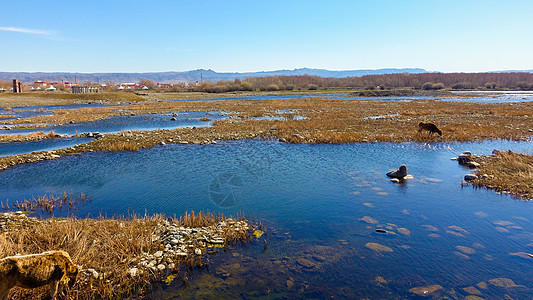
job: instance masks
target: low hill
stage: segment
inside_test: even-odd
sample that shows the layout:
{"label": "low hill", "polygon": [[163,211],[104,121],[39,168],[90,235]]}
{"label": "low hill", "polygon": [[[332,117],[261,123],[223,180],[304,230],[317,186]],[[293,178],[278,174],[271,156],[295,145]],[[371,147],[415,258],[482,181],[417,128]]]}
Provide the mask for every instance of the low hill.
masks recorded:
{"label": "low hill", "polygon": [[17,79],[25,83],[30,83],[39,80],[55,81],[59,82],[63,81],[83,83],[89,82],[100,83],[112,82],[113,83],[138,82],[142,79],[148,79],[155,82],[166,83],[205,81],[233,80],[237,78],[242,79],[249,77],[282,76],[303,75],[338,78],[353,77],[357,77],[367,75],[373,75],[407,73],[426,73],[426,70],[417,68],[362,70],[356,70],[334,71],[322,69],[299,68],[301,69],[240,73],[219,73],[212,70],[201,69],[181,72],[161,72],[139,73],[79,73],[57,72],[0,72],[0,80],[9,81],[13,79]]}

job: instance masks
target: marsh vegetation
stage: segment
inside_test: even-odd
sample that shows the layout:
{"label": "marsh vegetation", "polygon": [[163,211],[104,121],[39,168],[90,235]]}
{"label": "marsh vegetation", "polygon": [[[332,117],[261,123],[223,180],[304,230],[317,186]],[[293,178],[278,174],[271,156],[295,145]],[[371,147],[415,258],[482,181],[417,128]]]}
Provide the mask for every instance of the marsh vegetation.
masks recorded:
{"label": "marsh vegetation", "polygon": [[[75,263],[82,266],[77,283],[63,295],[67,299],[77,299],[144,298],[147,291],[166,281],[170,283],[174,280],[186,280],[188,272],[197,267],[201,268],[207,262],[206,244],[195,240],[192,244],[193,248],[188,255],[172,255],[173,268],[157,269],[139,269],[133,274],[130,270],[136,267],[143,255],[155,253],[166,249],[160,237],[170,226],[190,228],[205,228],[225,222],[239,225],[244,218],[234,219],[210,213],[192,213],[179,218],[168,218],[163,215],[142,216],[132,215],[127,217],[87,219],[68,218],[60,219],[46,219],[40,220],[27,218],[5,229],[0,235],[0,257],[22,254],[39,253],[49,250],[63,250],[69,253]],[[225,241],[222,247],[239,242],[246,242],[251,236],[251,232],[240,230],[234,226],[227,225],[219,231]],[[36,289],[24,289],[16,288],[10,293],[11,299],[37,299],[49,293],[47,286]],[[199,252],[193,249],[204,249]]]}

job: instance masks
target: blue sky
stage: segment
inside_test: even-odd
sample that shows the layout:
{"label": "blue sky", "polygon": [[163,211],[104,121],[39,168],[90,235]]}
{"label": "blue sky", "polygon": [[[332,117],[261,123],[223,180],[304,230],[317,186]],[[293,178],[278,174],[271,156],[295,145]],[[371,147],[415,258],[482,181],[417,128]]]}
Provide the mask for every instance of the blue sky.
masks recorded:
{"label": "blue sky", "polygon": [[338,70],[419,67],[432,71],[455,72],[476,72],[500,70],[533,69],[533,1],[422,0],[314,1],[196,1],[4,1],[0,7],[0,71],[93,72],[140,72],[183,71],[201,68],[212,69],[218,72],[241,72],[300,68],[305,67]]}

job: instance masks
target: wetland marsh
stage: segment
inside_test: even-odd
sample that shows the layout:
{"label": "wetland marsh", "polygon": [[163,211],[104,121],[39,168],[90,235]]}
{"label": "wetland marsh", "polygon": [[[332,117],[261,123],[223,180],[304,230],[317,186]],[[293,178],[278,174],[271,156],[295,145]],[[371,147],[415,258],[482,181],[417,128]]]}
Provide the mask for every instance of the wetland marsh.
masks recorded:
{"label": "wetland marsh", "polygon": [[[38,154],[0,157],[0,200],[5,204],[47,194],[86,194],[92,201],[78,205],[75,211],[55,211],[54,217],[122,216],[134,213],[182,215],[188,211],[215,211],[230,215],[244,214],[264,226],[265,232],[244,245],[235,244],[211,256],[207,265],[181,275],[180,279],[157,283],[146,296],[153,298],[383,298],[394,299],[415,298],[425,293],[437,298],[460,299],[475,296],[492,299],[508,297],[524,299],[533,297],[533,259],[527,254],[533,252],[532,207],[530,203],[499,193],[463,184],[463,176],[472,171],[449,159],[465,151],[489,155],[494,149],[531,152],[532,102],[446,102],[435,99],[413,99],[409,101],[336,100],[329,94],[323,97],[309,97],[191,101],[140,102],[118,106],[80,107],[18,120],[4,120],[4,124],[45,123],[64,123],[64,131],[55,131],[72,135],[71,129],[82,124],[90,124],[93,131],[105,131],[96,125],[115,120],[152,120],[158,118],[171,119],[173,113],[209,117],[208,127],[186,128],[126,128],[129,132],[113,132],[88,143],[54,152],[55,157],[26,164],[24,159]],[[417,123],[426,119],[437,123],[444,133],[442,138],[417,135]],[[413,179],[393,184],[384,173],[405,163]],[[138,144],[137,151],[101,151],[105,144],[118,141]]]}

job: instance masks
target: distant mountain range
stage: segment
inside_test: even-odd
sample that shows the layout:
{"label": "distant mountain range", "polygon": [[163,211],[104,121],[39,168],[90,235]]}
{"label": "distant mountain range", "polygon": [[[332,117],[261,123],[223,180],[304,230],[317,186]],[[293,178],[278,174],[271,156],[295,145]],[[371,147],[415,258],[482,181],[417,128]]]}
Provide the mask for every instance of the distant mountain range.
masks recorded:
{"label": "distant mountain range", "polygon": [[0,80],[10,81],[14,79],[18,79],[24,83],[31,83],[40,80],[62,82],[60,81],[83,83],[89,82],[98,83],[102,83],[111,82],[117,84],[121,83],[138,82],[143,79],[147,79],[161,83],[170,83],[204,81],[208,80],[211,81],[242,79],[249,77],[284,76],[301,75],[342,78],[347,77],[357,77],[367,75],[373,75],[403,73],[427,73],[425,69],[416,68],[360,70],[333,71],[322,69],[299,68],[301,69],[240,73],[219,73],[212,70],[201,69],[181,72],[162,72],[140,73],[79,73],[57,72],[0,72]]}

